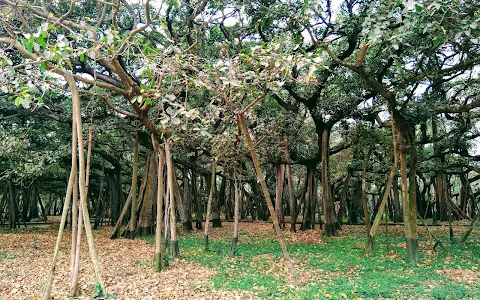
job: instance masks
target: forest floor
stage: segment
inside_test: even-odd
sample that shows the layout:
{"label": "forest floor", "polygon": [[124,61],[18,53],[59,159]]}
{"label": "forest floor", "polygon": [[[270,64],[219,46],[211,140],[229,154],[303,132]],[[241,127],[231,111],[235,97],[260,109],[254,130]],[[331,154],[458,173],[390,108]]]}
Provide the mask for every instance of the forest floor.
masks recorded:
{"label": "forest floor", "polygon": [[[476,228],[465,245],[449,245],[447,226],[430,227],[432,233],[444,241],[446,250],[432,251],[425,227],[419,225],[420,259],[418,264],[408,264],[401,226],[389,226],[390,253],[387,253],[384,226],[376,239],[376,255],[362,257],[365,240],[365,226],[345,226],[339,237],[323,238],[319,229],[295,233],[285,232],[288,247],[298,275],[297,284],[292,281],[272,228],[272,224],[259,222],[241,222],[236,257],[230,257],[229,252],[233,223],[224,222],[222,228],[214,228],[210,238],[209,250],[205,252],[203,248],[203,232],[197,231],[187,234],[181,233],[179,240],[181,259],[169,260],[169,269],[159,273],[152,272],[153,254],[153,238],[130,240],[124,239],[110,240],[111,226],[94,231],[96,248],[101,259],[103,277],[107,291],[118,299],[255,299],[259,298],[282,299],[323,299],[382,298],[397,299],[402,298],[421,299],[480,299],[480,228]],[[49,268],[58,228],[48,227],[22,229],[12,232],[0,229],[0,300],[15,299],[38,299]],[[70,233],[67,229],[62,242],[51,295],[56,299],[68,299],[70,271]],[[89,260],[86,238],[82,242],[81,271],[79,283],[80,299],[90,299],[95,287],[93,267]],[[454,227],[456,238],[465,230],[466,226]]]}

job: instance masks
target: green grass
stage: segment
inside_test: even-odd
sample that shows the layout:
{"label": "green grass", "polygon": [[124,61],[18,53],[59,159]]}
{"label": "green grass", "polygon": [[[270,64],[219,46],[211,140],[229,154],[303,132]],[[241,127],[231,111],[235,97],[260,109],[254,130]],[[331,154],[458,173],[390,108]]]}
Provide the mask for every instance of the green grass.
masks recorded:
{"label": "green grass", "polygon": [[[480,263],[480,246],[478,234],[473,233],[467,245],[449,245],[446,251],[432,252],[421,249],[419,264],[412,264],[407,261],[405,250],[399,245],[405,242],[402,236],[390,236],[391,249],[395,254],[386,256],[385,237],[382,233],[377,238],[376,254],[368,257],[361,256],[365,240],[363,232],[348,232],[337,238],[325,239],[324,244],[289,244],[288,248],[292,257],[296,262],[296,266],[301,282],[295,286],[288,281],[288,269],[282,265],[282,253],[272,234],[240,234],[237,255],[233,257],[229,256],[230,239],[231,235],[219,233],[209,242],[209,251],[205,252],[203,248],[203,239],[189,235],[181,235],[179,241],[183,257],[187,262],[196,263],[216,271],[216,275],[212,277],[210,289],[255,291],[259,297],[270,299],[304,299],[381,298],[409,298],[448,299],[480,298],[480,287],[464,282],[453,282],[451,278],[443,276],[436,270],[449,269],[478,270]],[[420,242],[426,242],[425,238],[420,237]],[[442,235],[443,241],[448,241],[447,237]]]}

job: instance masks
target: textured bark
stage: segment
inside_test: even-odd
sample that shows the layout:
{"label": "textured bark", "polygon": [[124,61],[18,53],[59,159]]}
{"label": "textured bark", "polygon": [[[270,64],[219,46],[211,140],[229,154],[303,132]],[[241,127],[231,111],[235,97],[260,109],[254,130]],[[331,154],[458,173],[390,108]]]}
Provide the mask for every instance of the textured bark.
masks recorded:
{"label": "textured bark", "polygon": [[171,149],[171,145],[172,141],[167,139],[165,141],[165,149],[167,169],[167,182],[169,191],[170,209],[169,213],[170,217],[171,252],[172,257],[177,258],[180,254],[178,244],[178,240],[176,226],[175,201],[174,192],[174,182],[173,184],[174,176],[174,170]]}
{"label": "textured bark", "polygon": [[145,236],[150,235],[154,233],[154,225],[153,212],[154,202],[156,191],[156,185],[157,181],[156,176],[156,156],[152,149],[150,149],[148,175],[145,188],[145,192],[143,195],[143,199],[140,213],[138,223],[138,227],[136,231],[136,236]]}
{"label": "textured bark", "polygon": [[335,209],[334,200],[332,194],[330,179],[329,165],[329,161],[330,129],[324,129],[322,136],[322,169],[321,173],[322,187],[322,199],[324,208],[325,222],[325,226],[324,233],[326,237],[334,236],[338,235],[337,231],[335,213]]}
{"label": "textured bark", "polygon": [[[398,131],[399,149],[401,172],[401,185],[403,208],[404,230],[405,238],[407,246],[407,251],[410,261],[416,262],[418,258],[418,239],[416,229],[416,202],[415,204],[416,194],[416,179],[413,185],[413,192],[409,193],[407,181],[407,160],[406,155],[407,149],[403,142],[408,140],[408,138],[405,133],[405,128],[399,128]],[[412,216],[412,212],[415,212],[415,216]],[[411,177],[415,180],[415,175]],[[411,163],[411,167],[415,165]],[[415,160],[415,157],[411,158]]]}
{"label": "textured bark", "polygon": [[155,242],[155,261],[154,270],[158,272],[164,269],[163,257],[162,248],[162,242],[163,206],[163,198],[165,190],[164,185],[164,168],[165,160],[163,151],[158,144],[153,134],[151,136],[153,146],[158,155],[157,181],[157,188],[156,219]]}
{"label": "textured bark", "polygon": [[304,201],[303,219],[301,227],[301,231],[312,229],[314,229],[315,221],[312,217],[314,214],[315,203],[314,198],[314,189],[315,191],[314,179],[315,167],[310,165],[307,168],[307,172],[306,189]]}
{"label": "textured bark", "polygon": [[66,75],[65,78],[72,92],[72,102],[74,107],[74,118],[76,123],[76,127],[78,139],[77,140],[79,156],[79,180],[80,200],[83,212],[83,216],[90,256],[93,264],[96,278],[96,283],[100,286],[102,294],[106,294],[105,288],[101,274],[101,269],[94,246],[94,242],[88,207],[86,191],[86,174],[84,156],[84,148],[82,136],[82,123],[80,109],[80,98],[77,86],[75,80],[70,75]]}

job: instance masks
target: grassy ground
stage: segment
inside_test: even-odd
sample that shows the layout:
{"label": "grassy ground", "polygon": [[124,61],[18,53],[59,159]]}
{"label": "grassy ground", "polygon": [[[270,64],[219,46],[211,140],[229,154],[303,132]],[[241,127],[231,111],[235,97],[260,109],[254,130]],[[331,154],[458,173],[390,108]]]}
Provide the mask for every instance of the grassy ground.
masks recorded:
{"label": "grassy ground", "polygon": [[[180,246],[186,261],[196,263],[216,271],[216,275],[211,278],[210,289],[254,291],[259,297],[274,299],[299,299],[386,298],[467,299],[476,298],[480,299],[480,241],[478,229],[474,231],[466,245],[449,245],[448,240],[448,232],[446,227],[432,227],[433,233],[444,241],[447,249],[443,251],[432,251],[424,227],[419,227],[420,235],[420,263],[412,264],[406,260],[405,245],[400,226],[391,226],[389,236],[390,244],[390,253],[386,254],[386,241],[384,231],[377,236],[376,254],[368,257],[362,257],[365,235],[363,226],[348,226],[339,237],[322,239],[318,230],[300,234],[303,238],[299,240],[297,236],[287,233],[288,247],[298,272],[298,285],[292,285],[287,267],[284,263],[279,245],[271,232],[271,225],[248,225],[247,233],[240,233],[237,255],[233,258],[229,254],[229,244],[231,239],[230,224],[226,224],[228,228],[215,233],[210,243],[209,251],[204,252],[201,234],[180,236]],[[458,227],[456,231],[458,236],[466,227]],[[257,232],[263,226],[263,231]]]}

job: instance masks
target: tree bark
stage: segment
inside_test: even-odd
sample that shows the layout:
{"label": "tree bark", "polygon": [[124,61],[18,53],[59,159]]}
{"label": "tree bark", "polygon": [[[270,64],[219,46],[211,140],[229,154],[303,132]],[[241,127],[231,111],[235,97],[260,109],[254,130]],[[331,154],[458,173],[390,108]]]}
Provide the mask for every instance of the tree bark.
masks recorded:
{"label": "tree bark", "polygon": [[101,274],[101,269],[94,246],[94,242],[88,209],[86,190],[86,184],[85,177],[86,174],[84,156],[84,148],[82,136],[82,123],[80,109],[80,97],[76,83],[72,76],[69,74],[63,77],[67,81],[72,92],[72,101],[74,108],[74,117],[76,124],[77,135],[78,137],[77,141],[79,153],[79,185],[81,204],[82,207],[88,245],[91,259],[94,266],[97,284],[99,285],[103,294],[107,294],[105,288]]}
{"label": "tree bark", "polygon": [[283,231],[285,228],[285,223],[283,209],[283,192],[284,188],[285,170],[285,164],[281,164],[277,166],[276,171],[276,186],[275,209],[280,227]]}
{"label": "tree bark", "polygon": [[211,216],[212,204],[214,196],[215,187],[216,175],[215,177],[216,167],[216,159],[211,158],[211,171],[210,190],[207,205],[206,217],[205,221],[204,242],[204,246],[205,250],[208,250],[209,234],[209,224]]}
{"label": "tree bark", "polygon": [[193,229],[192,224],[192,217],[191,206],[192,206],[191,202],[189,178],[189,171],[187,167],[184,167],[183,174],[183,204],[185,216],[186,219],[183,223],[183,228],[185,232],[189,232]]}
{"label": "tree bark", "polygon": [[157,193],[157,200],[156,207],[157,205],[156,218],[155,243],[155,263],[154,270],[158,272],[164,269],[162,250],[162,241],[163,205],[163,197],[165,191],[163,177],[164,179],[164,168],[165,160],[163,151],[158,144],[153,134],[152,133],[151,137],[155,150],[158,154]]}
{"label": "tree bark", "polygon": [[[290,212],[291,224],[290,231],[292,232],[296,232],[296,208],[297,210],[296,203],[294,193],[294,189],[293,184],[291,168],[290,164],[286,164],[287,185],[288,185],[289,190],[289,194]],[[283,136],[284,144],[284,152],[285,158],[287,162],[290,160],[290,156],[288,148],[288,141],[287,136]]]}
{"label": "tree bark", "polygon": [[[51,266],[48,273],[47,278],[41,300],[46,300],[50,299],[51,292],[53,279],[61,241],[66,221],[70,203],[72,196],[73,187],[75,184],[75,178],[77,171],[77,138],[76,121],[75,118],[72,122],[72,143],[71,148],[72,152],[70,173],[63,208],[59,230],[56,242]],[[73,109],[73,114],[75,114],[75,106],[71,109]],[[11,193],[13,192],[11,187]]]}
{"label": "tree bark", "polygon": [[[373,237],[369,234],[371,230],[371,219],[367,201],[367,183],[366,176],[368,164],[370,154],[369,150],[364,160],[364,162],[362,172],[362,203],[364,214],[367,232],[367,243],[372,245],[373,248],[374,246],[374,237]],[[382,214],[378,213],[377,215],[381,218]]]}
{"label": "tree bark", "polygon": [[329,161],[329,155],[330,129],[326,128],[323,132],[322,137],[322,170],[321,174],[322,182],[322,199],[324,207],[325,223],[324,235],[328,237],[338,235],[337,230],[336,224],[334,200],[333,201],[331,186],[330,182]]}
{"label": "tree bark", "polygon": [[180,256],[176,226],[175,202],[174,195],[174,182],[173,184],[174,176],[174,171],[172,157],[171,149],[171,145],[172,141],[167,139],[165,141],[165,147],[167,170],[167,182],[169,191],[170,207],[170,221],[171,243],[170,242],[171,250],[171,255],[175,258]]}
{"label": "tree bark", "polygon": [[234,178],[234,229],[233,236],[230,251],[230,256],[234,256],[236,252],[236,246],[238,242],[238,238],[239,218],[239,196],[238,183],[237,178]]}

